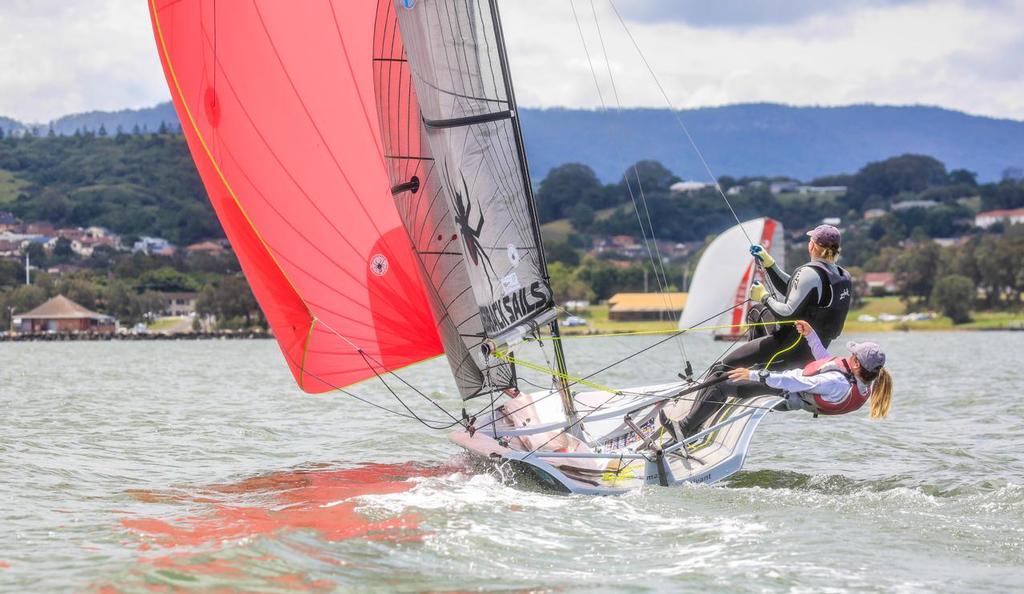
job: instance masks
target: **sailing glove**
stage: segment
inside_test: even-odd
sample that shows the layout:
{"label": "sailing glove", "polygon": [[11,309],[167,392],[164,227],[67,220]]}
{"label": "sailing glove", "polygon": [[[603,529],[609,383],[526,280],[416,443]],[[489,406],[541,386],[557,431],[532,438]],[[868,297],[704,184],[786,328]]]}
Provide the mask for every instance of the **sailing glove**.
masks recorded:
{"label": "sailing glove", "polygon": [[770,268],[775,265],[775,260],[764,247],[758,244],[750,246],[750,254],[765,268]]}
{"label": "sailing glove", "polygon": [[750,288],[750,299],[756,302],[761,303],[764,299],[767,294],[767,291],[763,285],[759,282],[755,281]]}

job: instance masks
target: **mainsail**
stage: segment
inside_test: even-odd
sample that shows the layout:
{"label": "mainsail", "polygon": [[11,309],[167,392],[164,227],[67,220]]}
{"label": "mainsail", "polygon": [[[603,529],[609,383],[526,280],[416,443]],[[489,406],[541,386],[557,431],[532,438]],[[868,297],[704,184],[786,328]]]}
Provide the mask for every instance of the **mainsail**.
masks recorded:
{"label": "mainsail", "polygon": [[433,174],[456,232],[448,237],[441,235],[435,250],[444,248],[457,235],[461,260],[468,275],[484,335],[497,343],[509,342],[554,318],[553,302],[545,268],[531,188],[495,0],[393,0],[419,106],[423,134],[432,157]]}
{"label": "mainsail", "polygon": [[442,353],[442,348],[415,255],[390,193],[376,117],[371,117],[375,97],[372,60],[375,5],[371,2],[269,2],[229,3],[194,0],[150,0],[150,10],[158,50],[183,130],[211,201],[298,384],[308,392],[320,392],[350,384]]}
{"label": "mainsail", "polygon": [[485,359],[480,349],[487,337],[466,264],[468,247],[460,238],[459,228],[443,183],[443,177],[432,156],[400,34],[392,0],[379,0],[375,26],[373,54],[377,110],[392,194],[418,260],[447,357],[460,392],[466,398],[513,386],[515,377],[510,366],[498,359]]}
{"label": "mainsail", "polygon": [[[746,331],[741,325],[745,320],[749,288],[752,282],[758,278],[759,272],[748,250],[748,237],[764,246],[775,259],[779,266],[784,266],[783,226],[779,221],[769,218],[758,218],[733,226],[714,239],[705,250],[698,263],[692,279],[686,305],[679,322],[679,327],[683,329],[699,326],[716,326],[715,334],[725,337],[739,337]],[[722,311],[730,304],[735,307]]]}

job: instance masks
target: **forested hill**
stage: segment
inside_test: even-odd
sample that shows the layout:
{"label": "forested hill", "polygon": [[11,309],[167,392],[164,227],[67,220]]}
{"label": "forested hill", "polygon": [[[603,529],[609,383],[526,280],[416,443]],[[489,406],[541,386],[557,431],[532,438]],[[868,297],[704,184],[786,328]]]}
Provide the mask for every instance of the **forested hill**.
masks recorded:
{"label": "forested hill", "polygon": [[61,227],[81,227],[99,224],[125,236],[157,235],[181,245],[213,237],[221,237],[222,233],[181,134],[166,133],[97,135],[89,133],[75,136],[9,137],[0,140],[0,211],[10,211],[25,221],[47,221]]}
{"label": "forested hill", "polygon": [[[975,116],[941,108],[916,106],[894,107],[863,105],[839,107],[793,107],[774,104],[743,104],[723,107],[686,110],[679,115],[690,130],[715,173],[735,176],[786,175],[806,180],[825,175],[854,171],[866,163],[906,153],[933,155],[951,169],[966,169],[978,173],[980,181],[996,181],[1006,167],[1024,167],[1024,122]],[[521,109],[529,159],[536,182],[544,178],[551,168],[570,161],[588,164],[604,182],[615,181],[627,165],[642,159],[655,159],[685,179],[708,179],[669,110],[631,109],[611,113],[566,109]],[[164,103],[151,108],[70,115],[38,127],[43,135],[51,125],[57,134],[69,135],[77,131],[98,131],[102,125],[108,133],[158,130],[162,122],[174,131],[179,127],[172,104]],[[23,125],[0,116],[0,126],[6,133]]]}
{"label": "forested hill", "polygon": [[25,123],[0,115],[0,129],[4,135],[19,134],[34,130],[37,135],[48,135],[51,129],[55,135],[69,136],[77,133],[98,132],[102,129],[109,134],[114,134],[120,131],[126,133],[140,133],[157,132],[163,128],[172,131],[180,131],[180,125],[172,103],[166,102],[152,107],[137,109],[126,109],[115,111],[93,111],[66,115],[44,124],[36,123]]}
{"label": "forested hill", "polygon": [[[933,155],[952,169],[966,169],[978,173],[980,181],[997,181],[1006,167],[1024,167],[1024,122],[980,117],[933,107],[888,107],[864,105],[826,108],[785,106],[774,104],[748,104],[682,111],[681,116],[715,173],[737,176],[786,175],[805,180],[834,173],[857,171],[863,164],[906,153]],[[633,109],[615,113],[559,109],[539,110],[521,110],[528,154],[535,179],[542,179],[552,167],[569,161],[589,164],[603,181],[614,181],[629,164],[641,159],[656,159],[685,179],[707,180],[707,175],[669,110]]]}
{"label": "forested hill", "polygon": [[24,126],[19,122],[13,119],[6,117],[0,116],[0,130],[3,130],[4,133],[8,133],[21,130]]}
{"label": "forested hill", "polygon": [[51,123],[55,133],[63,135],[72,135],[76,130],[87,131],[98,131],[101,125],[110,133],[114,134],[119,129],[126,133],[143,131],[154,132],[159,130],[162,125],[176,130],[181,128],[175,111],[170,101],[153,107],[140,109],[128,109],[111,112],[95,111],[63,116]]}

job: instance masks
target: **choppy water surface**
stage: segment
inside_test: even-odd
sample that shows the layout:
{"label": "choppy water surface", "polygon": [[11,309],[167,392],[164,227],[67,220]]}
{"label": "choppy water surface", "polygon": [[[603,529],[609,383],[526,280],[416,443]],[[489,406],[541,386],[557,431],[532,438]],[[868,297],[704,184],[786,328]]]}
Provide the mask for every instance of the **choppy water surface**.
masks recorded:
{"label": "choppy water surface", "polygon": [[[745,470],[726,485],[650,489],[616,498],[568,497],[508,486],[486,469],[473,466],[439,433],[338,395],[304,396],[295,388],[274,342],[0,344],[0,592],[147,592],[512,591],[961,592],[1009,592],[1024,588],[1024,333],[891,334],[873,337],[888,346],[897,387],[891,419],[870,423],[864,414],[817,421],[802,413],[769,416],[756,435]],[[672,378],[679,369],[679,351],[669,346],[601,377],[608,383],[627,386]],[[578,340],[567,347],[575,369],[589,370],[655,339]],[[437,360],[403,371],[403,377],[424,388],[451,410],[458,408],[445,363]],[[705,364],[722,346],[691,338],[688,354]],[[391,406],[379,386],[367,383],[355,391]],[[440,413],[417,404],[417,410],[436,419]]]}

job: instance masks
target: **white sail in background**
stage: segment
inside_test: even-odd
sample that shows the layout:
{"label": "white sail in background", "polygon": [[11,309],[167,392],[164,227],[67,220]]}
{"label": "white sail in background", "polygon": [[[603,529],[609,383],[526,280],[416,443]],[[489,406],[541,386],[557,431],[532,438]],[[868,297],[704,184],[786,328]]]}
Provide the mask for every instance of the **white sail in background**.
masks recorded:
{"label": "white sail in background", "polygon": [[[755,265],[749,250],[748,238],[763,245],[775,259],[778,266],[785,266],[782,222],[766,217],[746,221],[741,225],[733,226],[711,242],[698,262],[691,284],[686,304],[679,322],[679,328],[684,329],[693,327],[720,326],[714,333],[721,336],[740,337],[746,330],[738,325],[744,322],[748,304],[742,305],[747,299],[750,285],[755,280],[760,280],[761,271]],[[737,306],[723,312],[730,304]]]}

